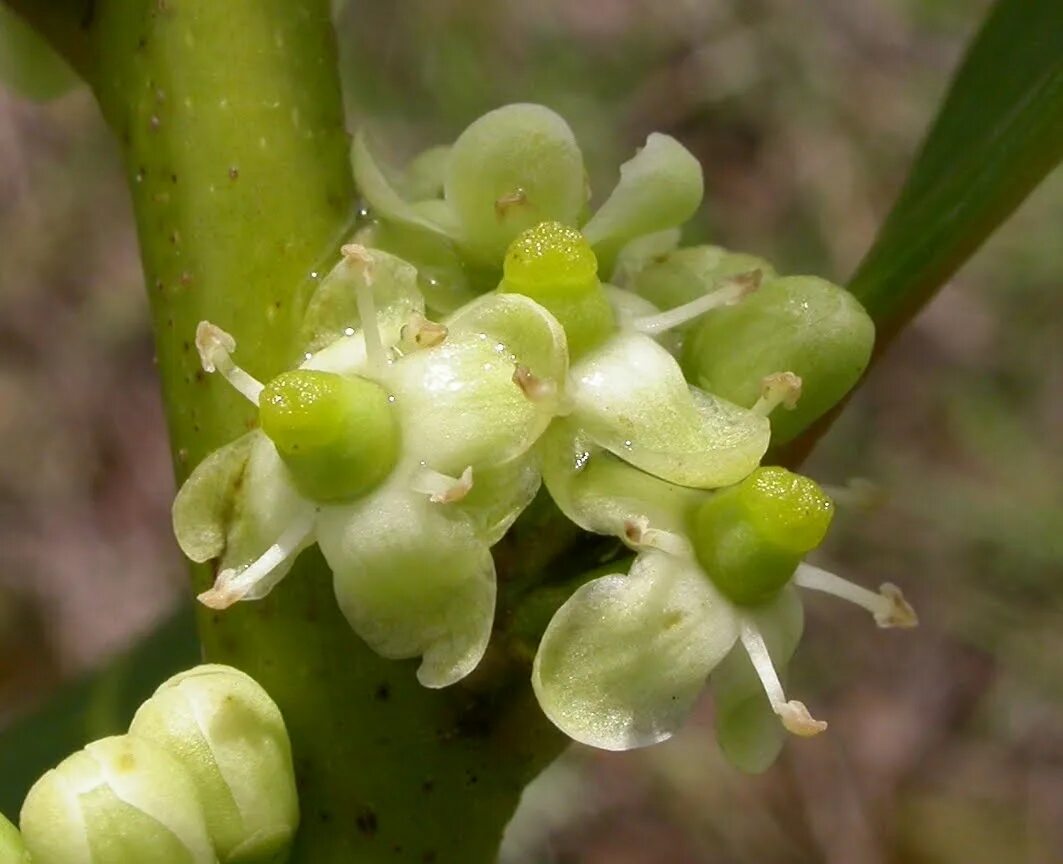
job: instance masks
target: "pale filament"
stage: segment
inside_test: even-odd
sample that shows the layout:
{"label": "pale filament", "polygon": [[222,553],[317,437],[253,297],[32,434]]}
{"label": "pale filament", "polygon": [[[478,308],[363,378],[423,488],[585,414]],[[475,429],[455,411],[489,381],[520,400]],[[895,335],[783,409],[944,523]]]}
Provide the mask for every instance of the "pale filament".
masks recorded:
{"label": "pale filament", "polygon": [[802,388],[802,379],[791,371],[774,373],[766,376],[762,380],[762,388],[761,395],[751,409],[754,412],[767,417],[780,405],[791,411],[796,405],[800,397]]}
{"label": "pale filament", "polygon": [[801,587],[826,593],[856,604],[869,611],[880,628],[911,628],[918,625],[918,617],[897,586],[890,583],[882,583],[878,594],[813,565],[801,563],[795,572],[794,583]]}
{"label": "pale filament", "polygon": [[227,332],[207,321],[201,321],[197,327],[195,341],[203,369],[209,373],[218,372],[240,393],[254,404],[258,404],[263,385],[259,381],[233,362],[231,355],[235,351],[236,345],[235,339]]}
{"label": "pale filament", "polygon": [[293,554],[297,551],[313,529],[314,513],[308,513],[293,522],[261,556],[242,570],[228,569],[220,571],[212,588],[198,595],[198,600],[210,608],[222,610],[243,599],[254,589],[256,597],[264,596],[277,580],[270,581],[269,576]]}
{"label": "pale filament", "polygon": [[414,474],[411,486],[413,491],[427,495],[432,503],[453,503],[464,499],[473,487],[473,473],[472,466],[466,467],[460,477],[456,478],[424,466]]}
{"label": "pale filament", "polygon": [[657,314],[638,317],[631,322],[635,330],[650,335],[661,333],[692,321],[714,308],[735,304],[758,287],[760,282],[760,271],[753,272],[730,280],[727,284],[692,301]]}
{"label": "pale filament", "polygon": [[374,264],[370,251],[358,244],[347,244],[341,247],[341,252],[347,265],[358,270],[361,277],[355,279],[355,296],[365,344],[367,359],[371,368],[378,373],[383,371],[387,360],[380,332],[376,308],[372,290]]}
{"label": "pale filament", "polygon": [[818,734],[827,728],[827,723],[813,718],[804,704],[796,700],[787,700],[783,687],[776,671],[761,633],[754,623],[748,618],[741,618],[739,637],[761,682],[773,711],[779,716],[783,725],[789,732],[802,737],[810,737]]}

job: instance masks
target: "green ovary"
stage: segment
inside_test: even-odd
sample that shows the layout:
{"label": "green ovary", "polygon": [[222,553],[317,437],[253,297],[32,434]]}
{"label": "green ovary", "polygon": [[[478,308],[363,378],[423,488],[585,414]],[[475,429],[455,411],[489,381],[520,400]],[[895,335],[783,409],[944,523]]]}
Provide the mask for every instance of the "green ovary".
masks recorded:
{"label": "green ovary", "polygon": [[503,278],[499,291],[525,295],[542,305],[560,322],[566,333],[570,355],[576,358],[605,341],[616,329],[612,311],[597,276],[597,260],[590,246],[579,231],[556,222],[544,222],[521,233],[508,248],[503,265]]}
{"label": "green ovary", "polygon": [[260,420],[263,431],[273,442],[292,475],[294,483],[307,498],[322,502],[349,500],[365,494],[379,484],[395,465],[399,450],[399,431],[394,409],[386,390],[365,378],[341,376],[327,371],[296,370],[280,374],[267,384],[260,397]]}
{"label": "green ovary", "polygon": [[742,482],[715,495],[699,507],[693,515],[692,534],[698,562],[720,590],[735,603],[746,605],[759,604],[771,599],[789,581],[802,557],[821,543],[833,518],[833,503],[814,481],[778,467],[765,467],[756,470]]}

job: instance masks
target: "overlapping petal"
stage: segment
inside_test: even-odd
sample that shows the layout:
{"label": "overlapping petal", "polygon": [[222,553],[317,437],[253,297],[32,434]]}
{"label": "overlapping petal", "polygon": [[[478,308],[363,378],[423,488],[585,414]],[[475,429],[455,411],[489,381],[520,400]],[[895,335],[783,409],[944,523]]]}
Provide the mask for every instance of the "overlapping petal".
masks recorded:
{"label": "overlapping petal", "polygon": [[666,740],[679,728],[712,670],[733,646],[737,633],[733,610],[689,559],[651,550],[638,556],[629,574],[613,574],[596,579],[580,587],[553,617],[543,637],[533,667],[533,686],[544,713],[574,740],[607,750],[625,750]]}
{"label": "overlapping petal", "polygon": [[423,656],[417,679],[427,687],[443,687],[458,681],[474,669],[486,649],[492,626],[496,590],[494,566],[488,546],[478,538],[470,521],[444,504],[436,504],[407,488],[399,479],[391,482],[377,494],[349,506],[324,508],[318,522],[318,542],[333,572],[337,600],[350,625],[373,650],[386,658],[399,659]]}
{"label": "overlapping petal", "polygon": [[[551,383],[556,390],[565,373],[566,355],[564,335],[555,319],[534,301],[520,295],[501,294],[481,297],[446,320],[447,337],[439,346],[406,355],[388,371],[388,379],[403,417],[404,450],[434,469],[449,474],[459,474],[466,466],[485,467],[506,463],[527,450],[543,432],[556,410],[556,397],[547,392]],[[525,367],[547,389],[532,395],[517,381],[517,366]]]}
{"label": "overlapping petal", "polygon": [[689,386],[674,358],[650,337],[634,332],[621,332],[575,365],[570,374],[569,393],[574,421],[591,439],[628,462],[660,478],[676,484],[708,489],[736,483],[751,472],[759,463],[769,444],[770,428],[766,418]]}

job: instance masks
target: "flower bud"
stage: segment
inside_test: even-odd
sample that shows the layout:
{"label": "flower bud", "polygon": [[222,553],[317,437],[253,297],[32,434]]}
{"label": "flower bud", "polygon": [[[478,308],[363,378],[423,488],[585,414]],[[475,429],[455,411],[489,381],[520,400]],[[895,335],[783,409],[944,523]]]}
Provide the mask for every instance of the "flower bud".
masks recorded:
{"label": "flower bud", "polygon": [[737,305],[712,310],[691,333],[684,346],[682,364],[689,381],[706,390],[748,408],[758,400],[765,377],[785,370],[793,373],[803,381],[801,397],[792,410],[774,412],[771,417],[773,445],[791,439],[837,403],[855,385],[869,361],[874,339],[874,325],[858,301],[847,291],[824,280],[811,277],[787,277],[768,282]]}
{"label": "flower bud", "polygon": [[802,557],[822,542],[833,515],[833,504],[814,481],[779,467],[764,467],[756,470],[740,483],[716,494],[699,507],[693,516],[692,536],[698,561],[720,591],[735,603],[747,605],[762,603],[774,597],[780,588],[789,581]]}
{"label": "flower bud", "polygon": [[23,839],[34,864],[144,864],[215,864],[216,860],[193,781],[179,762],[159,746],[129,734],[94,741],[42,776],[31,789],[23,805],[20,821]]}
{"label": "flower bud", "polygon": [[0,812],[0,862],[7,864],[29,864],[30,860],[22,840],[21,835],[16,827]]}
{"label": "flower bud", "polygon": [[202,665],[168,679],[139,709],[130,727],[131,734],[161,747],[179,761],[190,777],[202,803],[208,829],[221,861],[245,864],[283,861],[299,820],[298,805],[289,741],[281,713],[260,685],[240,671],[223,665]]}

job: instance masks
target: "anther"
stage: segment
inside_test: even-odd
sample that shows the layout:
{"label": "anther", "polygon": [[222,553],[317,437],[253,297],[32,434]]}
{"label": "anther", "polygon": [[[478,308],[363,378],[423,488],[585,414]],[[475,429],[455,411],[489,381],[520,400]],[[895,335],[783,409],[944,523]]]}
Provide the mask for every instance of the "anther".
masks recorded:
{"label": "anther", "polygon": [[675,556],[689,554],[690,550],[687,543],[680,535],[659,529],[652,528],[646,516],[633,517],[624,521],[624,540],[635,550],[652,548]]}
{"label": "anther", "polygon": [[529,400],[535,402],[553,401],[557,394],[557,388],[554,382],[540,378],[532,373],[529,368],[520,364],[516,364],[512,380]]}
{"label": "anther", "polygon": [[425,349],[434,347],[444,342],[448,334],[448,328],[443,324],[431,321],[418,312],[413,312],[401,331],[400,336],[403,346],[415,349]]}
{"label": "anther", "polygon": [[773,711],[778,715],[784,727],[793,734],[803,737],[811,737],[825,730],[828,724],[813,718],[804,704],[796,700],[787,700],[781,683],[761,633],[754,623],[748,618],[743,618],[740,623],[739,637],[761,682]]}
{"label": "anther", "polygon": [[763,416],[768,416],[780,405],[788,410],[795,408],[800,397],[802,389],[802,381],[800,377],[792,372],[785,371],[769,374],[762,379],[762,386],[761,395],[751,410]]}
{"label": "anther", "polygon": [[254,404],[258,404],[263,385],[256,379],[234,363],[231,356],[237,346],[235,340],[230,334],[208,321],[201,321],[196,328],[195,342],[200,358],[203,370],[209,373],[218,372],[239,392]]}
{"label": "anther", "polygon": [[508,193],[501,196],[496,200],[494,205],[496,216],[499,220],[504,219],[511,208],[522,206],[527,203],[527,195],[523,188],[518,188],[512,192]]}
{"label": "anther", "polygon": [[425,466],[416,472],[411,485],[414,491],[428,495],[431,502],[444,504],[453,503],[463,500],[473,488],[473,471],[472,466],[467,466],[458,479]]}
{"label": "anther", "polygon": [[798,566],[794,576],[794,583],[801,587],[826,593],[856,604],[869,611],[880,628],[915,628],[918,624],[918,617],[912,606],[907,602],[899,588],[891,583],[882,583],[877,594],[814,565],[803,563]]}

